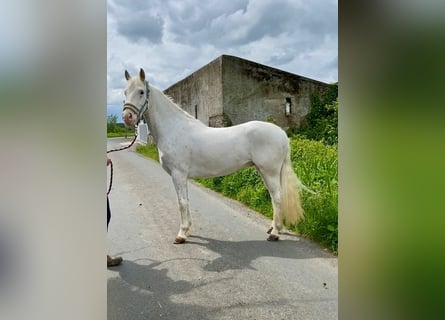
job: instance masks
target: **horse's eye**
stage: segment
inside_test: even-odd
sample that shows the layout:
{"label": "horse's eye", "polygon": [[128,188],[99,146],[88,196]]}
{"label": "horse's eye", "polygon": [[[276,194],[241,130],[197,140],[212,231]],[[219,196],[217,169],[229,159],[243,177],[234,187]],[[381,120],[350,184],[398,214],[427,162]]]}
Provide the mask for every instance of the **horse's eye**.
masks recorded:
{"label": "horse's eye", "polygon": [[140,90],[140,95],[143,95],[144,93],[144,91],[142,90]]}

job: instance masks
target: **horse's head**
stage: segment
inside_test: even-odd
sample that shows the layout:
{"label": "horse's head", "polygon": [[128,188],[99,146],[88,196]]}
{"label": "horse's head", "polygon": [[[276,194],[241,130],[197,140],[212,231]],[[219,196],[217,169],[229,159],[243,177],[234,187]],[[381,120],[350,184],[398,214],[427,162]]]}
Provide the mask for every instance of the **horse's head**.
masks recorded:
{"label": "horse's head", "polygon": [[145,71],[141,68],[138,76],[131,77],[127,70],[125,70],[125,77],[127,81],[127,85],[125,91],[125,98],[122,117],[124,121],[127,126],[132,126],[136,125],[141,118],[145,110],[147,109],[149,101],[149,90],[148,83],[145,79]]}

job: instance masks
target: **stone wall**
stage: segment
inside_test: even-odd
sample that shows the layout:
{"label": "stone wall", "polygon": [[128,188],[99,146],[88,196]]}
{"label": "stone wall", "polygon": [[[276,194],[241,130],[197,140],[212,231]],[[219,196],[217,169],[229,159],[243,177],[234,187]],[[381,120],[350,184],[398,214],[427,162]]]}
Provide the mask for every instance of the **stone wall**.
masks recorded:
{"label": "stone wall", "polygon": [[[300,123],[303,117],[309,112],[311,94],[324,94],[328,86],[327,84],[306,78],[277,69],[239,58],[228,56],[223,56],[223,107],[224,111],[230,118],[234,124],[242,123],[250,120],[271,121],[284,128],[293,127],[297,127]],[[285,111],[286,100],[291,102],[291,114],[286,116]]]}
{"label": "stone wall", "polygon": [[216,116],[223,114],[222,104],[221,63],[221,57],[220,57],[201,68],[189,76],[165,90],[164,93],[173,98],[173,100],[192,116],[198,119],[208,126],[209,124],[209,119]]}
{"label": "stone wall", "polygon": [[[253,120],[268,121],[274,122],[283,128],[298,127],[301,121],[309,112],[311,95],[317,94],[322,96],[326,91],[328,84],[317,81],[236,57],[226,55],[222,55],[179,82],[164,91],[168,95],[186,111],[207,125],[211,126],[234,125]],[[285,107],[286,101],[291,101],[291,115],[285,115]]]}

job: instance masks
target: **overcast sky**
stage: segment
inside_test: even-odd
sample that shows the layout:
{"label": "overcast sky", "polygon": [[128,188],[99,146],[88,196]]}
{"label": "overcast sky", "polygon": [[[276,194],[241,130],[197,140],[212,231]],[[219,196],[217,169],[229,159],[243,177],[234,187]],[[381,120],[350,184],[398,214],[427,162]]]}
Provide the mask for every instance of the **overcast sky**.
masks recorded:
{"label": "overcast sky", "polygon": [[127,69],[132,76],[142,67],[152,85],[162,90],[167,88],[223,54],[232,55],[317,80],[329,83],[338,81],[338,6],[336,0],[216,0],[108,0],[107,79],[108,90],[107,105],[107,114],[116,114],[120,120],[125,82],[123,70]]}

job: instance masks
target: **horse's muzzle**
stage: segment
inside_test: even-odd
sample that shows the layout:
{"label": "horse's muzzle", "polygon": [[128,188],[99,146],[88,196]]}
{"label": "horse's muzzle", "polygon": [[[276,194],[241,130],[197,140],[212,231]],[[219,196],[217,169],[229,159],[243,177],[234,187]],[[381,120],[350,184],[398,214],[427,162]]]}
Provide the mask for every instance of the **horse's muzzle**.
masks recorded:
{"label": "horse's muzzle", "polygon": [[129,110],[124,110],[122,116],[124,123],[128,126],[134,126],[137,119],[136,115],[131,111]]}

